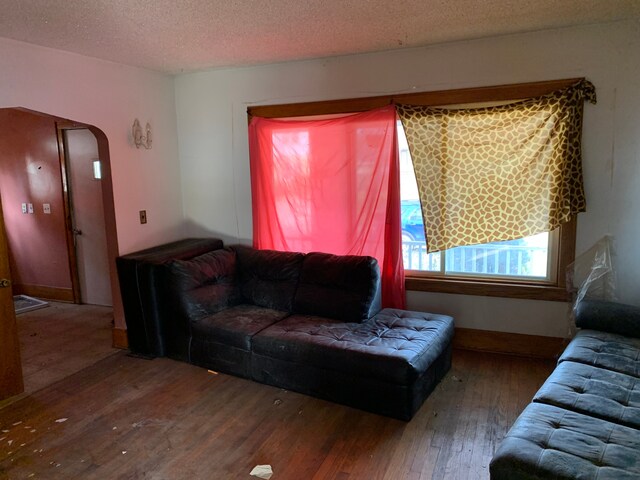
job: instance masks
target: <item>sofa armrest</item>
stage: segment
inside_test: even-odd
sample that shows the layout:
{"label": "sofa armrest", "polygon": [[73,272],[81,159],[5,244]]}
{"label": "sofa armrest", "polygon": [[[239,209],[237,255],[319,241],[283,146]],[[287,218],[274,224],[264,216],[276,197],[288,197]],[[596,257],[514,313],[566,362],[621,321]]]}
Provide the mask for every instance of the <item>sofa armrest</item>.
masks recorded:
{"label": "sofa armrest", "polygon": [[597,300],[584,300],[578,304],[576,315],[576,324],[579,328],[596,330],[618,334],[627,336],[640,338],[640,307],[607,301]]}

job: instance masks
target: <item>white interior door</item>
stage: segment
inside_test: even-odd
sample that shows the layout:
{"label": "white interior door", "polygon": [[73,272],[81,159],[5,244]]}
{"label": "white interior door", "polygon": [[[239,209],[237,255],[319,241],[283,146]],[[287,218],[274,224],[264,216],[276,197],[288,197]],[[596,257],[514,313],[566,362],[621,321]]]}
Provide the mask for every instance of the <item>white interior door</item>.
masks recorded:
{"label": "white interior door", "polygon": [[112,306],[112,301],[107,250],[107,243],[102,196],[102,184],[94,168],[94,162],[98,160],[98,148],[96,138],[88,129],[64,129],[66,151],[67,169],[73,225],[74,229],[81,303]]}

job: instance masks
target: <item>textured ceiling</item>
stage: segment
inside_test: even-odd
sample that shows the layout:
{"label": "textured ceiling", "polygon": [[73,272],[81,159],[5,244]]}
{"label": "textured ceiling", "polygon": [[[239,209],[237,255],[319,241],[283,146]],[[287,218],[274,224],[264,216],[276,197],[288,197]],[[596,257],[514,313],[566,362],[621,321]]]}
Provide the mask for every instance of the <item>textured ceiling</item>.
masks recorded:
{"label": "textured ceiling", "polygon": [[309,0],[0,0],[0,37],[4,37],[169,73],[198,70],[216,67],[250,65],[426,45],[443,42],[574,25],[611,21],[640,16],[640,0]]}

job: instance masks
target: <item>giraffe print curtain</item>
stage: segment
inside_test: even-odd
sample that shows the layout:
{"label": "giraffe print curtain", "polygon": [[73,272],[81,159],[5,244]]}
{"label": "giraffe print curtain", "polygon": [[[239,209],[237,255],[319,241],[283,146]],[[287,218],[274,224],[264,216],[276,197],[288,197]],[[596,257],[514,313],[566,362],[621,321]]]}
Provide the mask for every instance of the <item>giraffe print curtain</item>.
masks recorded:
{"label": "giraffe print curtain", "polygon": [[449,109],[410,105],[397,105],[397,111],[406,133],[418,185],[429,253],[460,246],[516,239],[555,229],[586,208],[582,179],[581,140],[583,105],[585,100],[596,103],[595,88],[590,82],[584,80],[569,87],[550,94],[505,105],[467,109]]}

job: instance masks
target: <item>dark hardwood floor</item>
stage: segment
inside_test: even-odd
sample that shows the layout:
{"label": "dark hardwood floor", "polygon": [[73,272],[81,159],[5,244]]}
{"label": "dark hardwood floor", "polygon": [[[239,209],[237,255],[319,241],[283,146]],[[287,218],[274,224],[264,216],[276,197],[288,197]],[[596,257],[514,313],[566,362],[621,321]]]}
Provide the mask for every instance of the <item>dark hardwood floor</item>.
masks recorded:
{"label": "dark hardwood floor", "polygon": [[101,359],[116,352],[117,349],[112,348],[112,307],[63,303],[50,301],[49,307],[24,313],[17,316],[18,331],[25,388],[25,393],[31,393],[81,370]]}
{"label": "dark hardwood floor", "polygon": [[487,479],[489,461],[499,441],[552,369],[552,362],[480,353],[455,350],[452,369],[411,422],[406,423],[227,375],[210,373],[204,369],[167,359],[147,360],[129,357],[124,351],[108,357],[87,368],[0,409],[0,479],[251,479],[249,473],[256,464],[270,464],[274,470],[272,480],[297,479]]}

